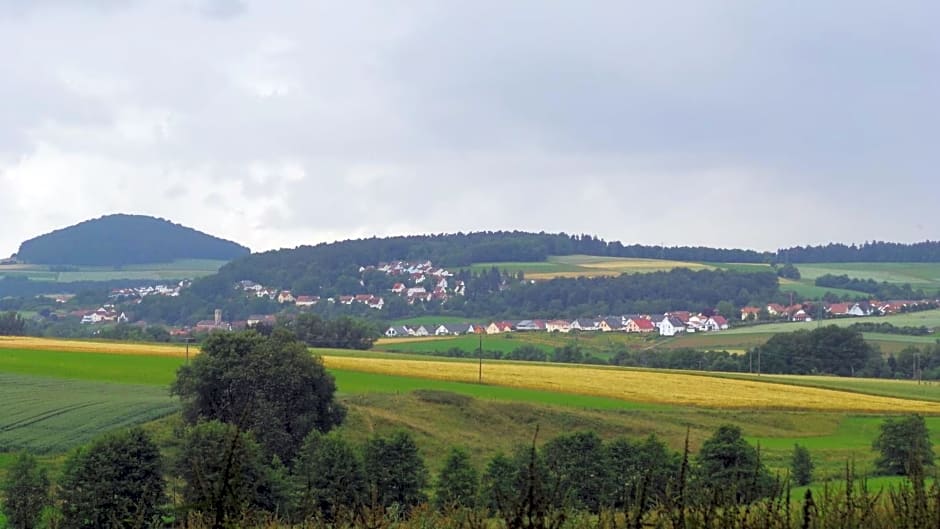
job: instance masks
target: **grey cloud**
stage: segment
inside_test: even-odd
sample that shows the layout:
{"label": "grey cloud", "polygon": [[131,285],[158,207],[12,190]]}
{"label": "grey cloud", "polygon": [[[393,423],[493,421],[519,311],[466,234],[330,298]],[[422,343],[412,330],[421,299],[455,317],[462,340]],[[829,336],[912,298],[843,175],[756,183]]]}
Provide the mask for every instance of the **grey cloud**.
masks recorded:
{"label": "grey cloud", "polygon": [[[940,156],[933,146],[940,110],[934,100],[940,86],[939,47],[932,25],[940,10],[933,2],[911,2],[902,10],[871,2],[835,2],[803,9],[786,2],[655,3],[437,2],[407,3],[204,0],[0,2],[0,101],[0,158],[0,219],[20,221],[0,235],[0,252],[41,231],[115,210],[148,212],[211,230],[257,249],[375,234],[511,228],[593,233],[634,242],[758,247],[842,240],[939,238],[929,213],[940,195],[931,178]],[[74,190],[55,219],[35,213],[55,197],[54,189]]]}

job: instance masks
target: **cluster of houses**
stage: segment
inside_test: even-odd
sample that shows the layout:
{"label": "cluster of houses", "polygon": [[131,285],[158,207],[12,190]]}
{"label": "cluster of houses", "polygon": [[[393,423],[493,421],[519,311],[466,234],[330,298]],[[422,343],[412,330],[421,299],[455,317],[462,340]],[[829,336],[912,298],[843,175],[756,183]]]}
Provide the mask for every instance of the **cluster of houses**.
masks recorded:
{"label": "cluster of houses", "polygon": [[515,332],[551,332],[568,333],[573,331],[588,332],[656,333],[662,336],[673,336],[686,332],[712,332],[728,329],[729,325],[727,319],[719,315],[706,316],[685,311],[675,311],[660,315],[630,315],[569,320],[531,320],[491,322],[487,325],[471,323],[454,324],[450,323],[433,326],[391,326],[384,332],[385,336],[390,338],[401,337],[444,336],[470,334],[497,334]]}
{"label": "cluster of houses", "polygon": [[126,323],[128,319],[124,312],[118,312],[113,304],[106,304],[95,310],[81,310],[75,311],[70,315],[82,318],[79,321],[84,325],[89,325],[108,323]]}
{"label": "cluster of houses", "polygon": [[359,271],[363,274],[372,271],[380,272],[397,279],[390,291],[394,294],[405,298],[408,304],[436,301],[442,303],[446,302],[453,295],[466,295],[466,286],[464,281],[456,279],[453,273],[443,268],[435,267],[431,261],[425,261],[418,263],[413,263],[405,261],[396,261],[389,263],[383,263],[373,266],[360,267]]}
{"label": "cluster of houses", "polygon": [[138,303],[144,298],[148,296],[162,296],[175,297],[179,296],[181,291],[191,286],[192,280],[185,279],[174,285],[168,285],[162,284],[139,287],[122,288],[112,289],[109,295],[109,299],[116,302],[122,302],[135,301]]}
{"label": "cluster of houses", "polygon": [[385,302],[382,297],[371,294],[345,295],[323,299],[319,296],[303,295],[295,295],[289,290],[281,290],[268,288],[249,280],[241,280],[235,286],[242,291],[260,298],[266,297],[283,305],[293,305],[299,308],[311,307],[323,301],[330,303],[337,303],[345,305],[351,305],[355,303],[360,303],[374,309],[381,310],[384,306]]}
{"label": "cluster of houses", "polygon": [[[405,298],[408,304],[436,301],[444,303],[453,295],[465,295],[465,282],[455,278],[454,274],[443,268],[435,267],[431,261],[412,263],[405,261],[393,262],[359,267],[359,272],[364,275],[369,272],[379,272],[398,279],[389,290],[393,294]],[[347,305],[358,303],[363,304],[373,309],[382,310],[385,304],[384,297],[373,294],[344,295],[323,299],[319,296],[295,294],[289,290],[284,290],[268,287],[249,280],[243,280],[236,283],[235,287],[250,296],[274,300],[283,305],[294,305],[301,308],[314,306],[322,301]]]}
{"label": "cluster of houses", "polygon": [[894,300],[892,301],[865,301],[842,303],[828,303],[821,306],[808,303],[785,306],[773,303],[762,307],[750,306],[742,308],[740,313],[742,321],[753,321],[764,318],[791,321],[813,321],[813,316],[830,318],[876,316],[885,316],[917,309],[926,305],[935,304],[928,300],[913,301],[909,300]]}

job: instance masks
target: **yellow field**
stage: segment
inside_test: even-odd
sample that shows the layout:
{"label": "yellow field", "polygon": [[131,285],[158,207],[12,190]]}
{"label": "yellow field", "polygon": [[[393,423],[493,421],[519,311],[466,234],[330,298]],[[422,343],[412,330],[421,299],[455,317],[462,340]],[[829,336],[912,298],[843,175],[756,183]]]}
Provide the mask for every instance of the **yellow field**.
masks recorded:
{"label": "yellow field", "polygon": [[[493,363],[483,365],[483,382],[496,385],[608,397],[630,401],[719,408],[752,409],[799,409],[823,411],[877,412],[916,412],[940,415],[940,403],[883,397],[816,388],[747,380],[725,379],[704,375],[583,367]],[[477,382],[478,366],[472,363],[325,356],[324,361],[328,368],[451,381]]]}
{"label": "yellow field", "polygon": [[[26,337],[0,337],[0,349],[26,349],[71,352],[105,353],[114,354],[163,356],[184,357],[186,353],[186,346],[162,344],[144,344],[121,342],[96,342],[76,340],[66,340]],[[198,353],[198,347],[190,345],[190,354]]]}
{"label": "yellow field", "polygon": [[627,258],[615,258],[584,256],[566,256],[562,257],[552,257],[550,260],[561,265],[576,266],[579,270],[571,271],[539,272],[526,272],[526,278],[534,280],[546,280],[561,277],[591,277],[618,276],[624,273],[648,273],[664,271],[669,271],[676,268],[687,268],[693,270],[713,269],[716,267],[697,263],[655,259]]}

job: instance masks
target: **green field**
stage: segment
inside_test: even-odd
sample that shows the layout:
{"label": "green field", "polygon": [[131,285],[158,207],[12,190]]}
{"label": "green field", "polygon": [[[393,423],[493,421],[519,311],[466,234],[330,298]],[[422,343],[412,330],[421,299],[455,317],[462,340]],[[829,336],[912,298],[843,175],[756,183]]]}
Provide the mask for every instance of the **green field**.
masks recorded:
{"label": "green field", "polygon": [[917,327],[924,326],[930,328],[940,327],[940,310],[930,310],[883,317],[872,316],[864,317],[827,319],[813,322],[787,322],[736,328],[720,332],[727,335],[761,333],[767,333],[788,332],[803,329],[811,330],[821,325],[849,326],[855,323],[890,323],[895,326],[912,326]]}
{"label": "green field", "polygon": [[871,279],[876,281],[897,284],[909,284],[915,288],[940,288],[940,263],[809,263],[796,265],[804,279],[814,280],[825,274],[842,275],[860,279]]}
{"label": "green field", "polygon": [[166,389],[161,387],[81,381],[18,375],[0,372],[0,400],[3,404],[3,412],[0,416],[0,452],[27,450],[40,454],[59,453],[85,443],[104,432],[119,428],[143,423],[175,412],[179,407],[176,399],[171,397]]}
{"label": "green field", "polygon": [[[519,332],[494,335],[486,335],[482,336],[483,350],[488,351],[499,351],[504,354],[525,345],[535,346],[550,355],[556,348],[568,345],[579,347],[583,352],[605,360],[617,351],[625,347],[647,347],[655,343],[655,337],[617,332],[552,333],[540,332]],[[420,340],[406,338],[401,340],[389,339],[378,344],[373,348],[378,351],[424,354],[444,353],[450,349],[456,348],[469,352],[476,352],[480,345],[480,335],[462,335]]]}
{"label": "green field", "polygon": [[156,281],[202,277],[215,273],[227,261],[190,259],[164,263],[129,265],[118,267],[93,267],[89,266],[69,267],[67,271],[56,271],[57,267],[48,265],[24,265],[0,266],[0,277],[24,277],[34,281],[72,282],[81,281],[105,281],[125,279],[132,280],[152,280]]}

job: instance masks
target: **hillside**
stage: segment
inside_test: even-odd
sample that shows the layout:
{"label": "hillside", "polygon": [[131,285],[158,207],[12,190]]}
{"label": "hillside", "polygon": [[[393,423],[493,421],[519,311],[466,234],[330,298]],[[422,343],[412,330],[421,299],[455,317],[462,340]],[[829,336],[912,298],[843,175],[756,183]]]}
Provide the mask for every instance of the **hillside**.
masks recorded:
{"label": "hillside", "polygon": [[37,237],[22,243],[16,255],[18,261],[31,264],[93,266],[119,266],[150,263],[165,263],[186,259],[197,259],[229,261],[249,254],[251,250],[236,243],[218,238],[162,219],[139,215],[114,214],[87,221]]}

